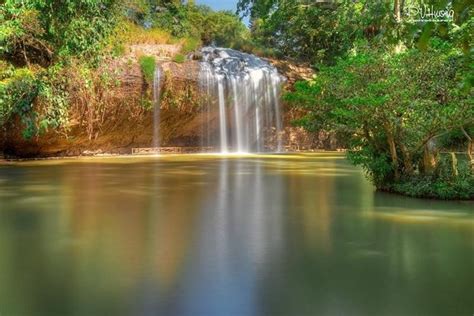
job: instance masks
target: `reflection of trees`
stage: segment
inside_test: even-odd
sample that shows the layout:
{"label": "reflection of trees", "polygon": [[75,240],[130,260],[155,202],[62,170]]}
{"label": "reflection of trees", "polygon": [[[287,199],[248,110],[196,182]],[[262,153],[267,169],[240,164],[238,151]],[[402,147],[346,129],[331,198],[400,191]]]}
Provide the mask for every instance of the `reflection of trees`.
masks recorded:
{"label": "reflection of trees", "polygon": [[[1,297],[8,299],[12,306],[25,308],[19,314],[32,314],[26,309],[30,308],[36,313],[50,314],[55,311],[64,314],[75,312],[80,314],[117,313],[137,300],[129,295],[136,292],[144,295],[141,280],[150,279],[163,291],[176,285],[189,243],[193,238],[193,221],[197,210],[194,206],[202,193],[199,185],[194,185],[202,179],[193,172],[186,176],[186,167],[171,164],[166,168],[150,164],[132,164],[124,166],[113,164],[77,164],[52,168],[39,168],[17,181],[27,190],[32,188],[38,190],[32,195],[43,198],[41,202],[19,203],[18,198],[12,199],[10,205],[2,204],[9,209],[8,218],[13,220],[23,216],[28,223],[24,233],[17,231],[21,228],[5,232],[0,224],[0,233],[4,238],[0,242],[2,275],[16,276],[0,282],[0,294],[2,288],[10,295]],[[57,170],[57,180],[52,184],[49,177],[51,170]],[[49,183],[50,191],[40,192],[40,184]],[[6,221],[5,227],[9,229],[13,223]],[[32,196],[24,191],[18,196]],[[180,172],[179,176],[172,175],[173,171]],[[162,174],[164,168],[171,173]],[[22,275],[26,275],[25,279],[16,279]],[[18,242],[18,234],[22,240]]]}
{"label": "reflection of trees", "polygon": [[[191,172],[187,173],[187,167],[177,164],[167,163],[167,165],[134,165],[123,174],[124,167],[110,171],[110,175],[118,175],[118,178],[110,178],[106,171],[101,179],[92,180],[101,187],[109,187],[109,194],[94,196],[99,191],[86,189],[84,193],[89,195],[88,201],[93,201],[90,207],[78,206],[79,210],[90,209],[89,216],[84,218],[84,226],[79,233],[94,231],[97,236],[90,239],[90,246],[84,249],[88,251],[81,256],[83,260],[89,261],[91,257],[99,255],[99,267],[91,267],[100,274],[110,267],[114,267],[117,271],[107,271],[114,274],[106,277],[113,283],[105,289],[121,287],[124,292],[116,294],[123,299],[134,288],[141,297],[137,298],[145,309],[149,300],[156,300],[175,286],[186,256],[186,252],[193,235],[193,222],[197,210],[194,206],[201,194],[200,186],[194,185],[202,178]],[[83,289],[87,292],[94,279]],[[79,211],[77,216],[83,216]],[[180,173],[177,177],[174,172]],[[98,243],[98,239],[104,244]],[[94,178],[94,173],[90,174]]]}
{"label": "reflection of trees", "polygon": [[[368,214],[400,211],[407,213],[423,210],[438,213],[443,209],[463,213],[471,206],[450,202],[445,204],[422,200],[409,199],[401,196],[372,193],[371,187],[356,173],[324,180],[324,171],[307,180],[293,176],[291,190],[298,192],[303,202],[296,204],[291,221],[286,235],[288,239],[287,255],[272,265],[272,269],[267,271],[268,275],[284,275],[281,279],[268,277],[269,281],[265,286],[265,306],[271,306],[270,315],[338,315],[382,315],[386,314],[403,315],[425,314],[434,315],[451,315],[453,310],[465,313],[474,306],[468,294],[473,292],[474,264],[474,234],[464,226],[417,223],[393,220],[379,220]],[[303,187],[318,187],[318,193],[309,193],[307,198],[301,193]],[[322,232],[299,234],[301,228],[311,227]],[[331,248],[322,246],[326,240],[330,241]],[[344,165],[336,164],[336,169],[342,170]],[[470,211],[467,220],[472,220],[473,215]],[[312,211],[318,215],[308,215]]]}

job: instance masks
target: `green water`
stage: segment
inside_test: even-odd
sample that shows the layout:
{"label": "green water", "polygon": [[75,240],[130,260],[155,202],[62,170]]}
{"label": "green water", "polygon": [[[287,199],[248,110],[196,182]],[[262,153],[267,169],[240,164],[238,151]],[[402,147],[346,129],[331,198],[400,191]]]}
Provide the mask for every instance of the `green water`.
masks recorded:
{"label": "green water", "polygon": [[205,316],[298,315],[474,315],[474,204],[470,202],[445,202],[413,199],[375,192],[360,170],[349,165],[340,154],[316,154],[311,155],[243,156],[181,156],[50,161],[0,165],[0,316],[59,315],[190,315]]}

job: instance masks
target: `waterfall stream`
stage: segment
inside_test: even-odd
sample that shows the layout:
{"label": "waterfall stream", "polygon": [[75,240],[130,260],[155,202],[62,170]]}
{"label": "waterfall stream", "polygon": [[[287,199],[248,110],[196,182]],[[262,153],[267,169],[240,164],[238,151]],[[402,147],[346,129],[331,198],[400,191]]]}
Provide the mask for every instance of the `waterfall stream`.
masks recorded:
{"label": "waterfall stream", "polygon": [[[226,48],[203,47],[198,80],[201,101],[200,116],[201,131],[197,130],[203,151],[216,150],[222,153],[278,152],[282,151],[282,122],[279,98],[282,84],[285,80],[270,63],[253,55]],[[157,65],[153,80],[153,140],[152,147],[158,149],[162,145],[160,141],[160,127],[161,87],[164,74],[162,68]]]}
{"label": "waterfall stream", "polygon": [[[252,55],[230,49],[210,47],[202,48],[203,59],[200,70],[199,80],[203,103],[204,116],[207,120],[202,129],[203,146],[219,147],[220,152],[225,153],[230,151],[242,153],[270,151],[278,152],[282,150],[282,143],[281,139],[282,123],[279,97],[281,86],[285,79],[278,73],[277,69],[264,60]],[[218,121],[219,140],[212,136],[213,124],[215,125],[214,115]]]}
{"label": "waterfall stream", "polygon": [[160,100],[161,96],[161,80],[162,76],[160,67],[157,66],[154,73],[153,88],[153,147],[156,148],[160,147],[159,135],[160,129],[160,110],[161,104]]}

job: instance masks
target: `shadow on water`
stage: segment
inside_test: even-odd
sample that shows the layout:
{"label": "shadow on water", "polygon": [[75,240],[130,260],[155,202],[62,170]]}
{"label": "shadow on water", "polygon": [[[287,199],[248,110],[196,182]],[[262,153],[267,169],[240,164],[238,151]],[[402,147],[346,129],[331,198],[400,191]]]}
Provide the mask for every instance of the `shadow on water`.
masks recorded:
{"label": "shadow on water", "polygon": [[0,315],[205,315],[470,315],[474,310],[474,204],[469,202],[445,202],[420,200],[376,192],[364,178],[360,170],[351,166],[338,154],[314,154],[310,155],[268,155],[222,156],[204,155],[26,163],[0,167]]}

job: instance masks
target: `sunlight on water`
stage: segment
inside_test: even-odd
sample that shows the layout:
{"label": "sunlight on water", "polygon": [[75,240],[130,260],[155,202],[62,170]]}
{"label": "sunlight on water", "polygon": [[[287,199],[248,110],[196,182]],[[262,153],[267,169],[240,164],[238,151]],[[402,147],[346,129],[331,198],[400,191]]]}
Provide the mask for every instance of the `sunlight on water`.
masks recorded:
{"label": "sunlight on water", "polygon": [[464,226],[474,228],[474,220],[472,213],[455,211],[455,210],[443,212],[444,211],[422,210],[412,210],[408,211],[404,210],[394,210],[383,212],[378,210],[374,213],[366,213],[365,216],[376,219],[404,223],[421,223],[441,225],[462,225]]}

